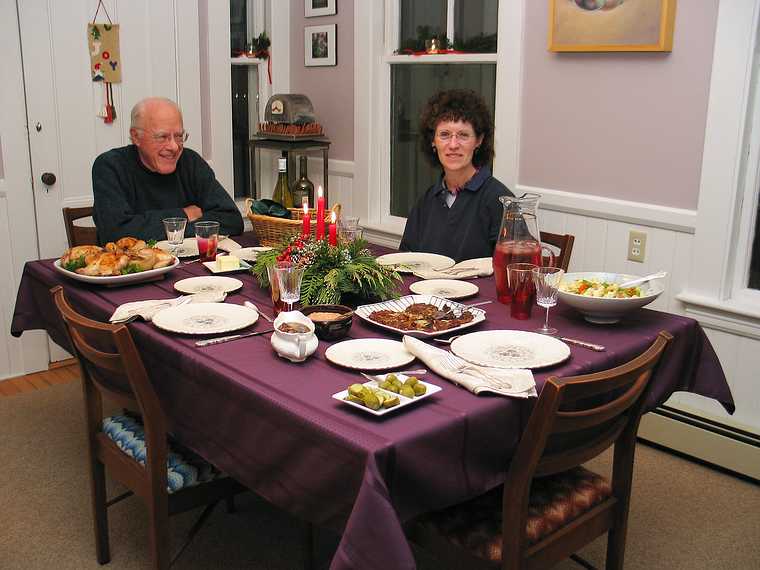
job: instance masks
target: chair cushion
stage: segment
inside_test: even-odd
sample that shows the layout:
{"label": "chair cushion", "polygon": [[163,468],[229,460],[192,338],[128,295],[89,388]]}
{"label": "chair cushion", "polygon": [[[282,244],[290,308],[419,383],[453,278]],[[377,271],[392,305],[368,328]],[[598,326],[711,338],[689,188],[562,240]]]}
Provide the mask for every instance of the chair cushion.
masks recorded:
{"label": "chair cushion", "polygon": [[[548,477],[537,478],[532,481],[526,530],[526,537],[529,545],[538,542],[601,502],[611,495],[611,486],[606,479],[582,467],[577,467],[568,471]],[[500,562],[502,555],[502,486],[474,499],[427,516],[421,523],[433,526],[438,533],[453,543],[468,550],[477,557]]]}
{"label": "chair cushion", "polygon": [[[167,482],[167,491],[171,494],[183,488],[210,481],[220,476],[220,472],[214,467],[196,454],[170,439],[168,443],[167,464],[168,477]],[[112,416],[104,418],[102,426],[104,432],[121,450],[144,466],[146,462],[146,449],[144,428],[141,418],[136,415],[126,414]]]}

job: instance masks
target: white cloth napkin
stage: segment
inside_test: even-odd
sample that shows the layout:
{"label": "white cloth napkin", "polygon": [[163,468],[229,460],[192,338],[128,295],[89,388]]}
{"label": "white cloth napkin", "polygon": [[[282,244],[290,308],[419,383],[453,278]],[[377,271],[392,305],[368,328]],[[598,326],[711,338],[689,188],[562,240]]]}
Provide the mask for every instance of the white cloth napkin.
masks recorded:
{"label": "white cloth napkin", "polygon": [[447,269],[442,270],[428,269],[421,269],[414,271],[414,275],[426,279],[465,279],[477,277],[486,277],[493,274],[492,258],[478,258],[463,261]]}
{"label": "white cloth napkin", "polygon": [[219,241],[217,245],[218,249],[229,252],[232,252],[236,250],[241,249],[242,246],[233,240],[228,237]]}
{"label": "white cloth napkin", "polygon": [[124,303],[117,308],[108,320],[112,323],[119,323],[134,319],[136,317],[149,321],[160,311],[167,308],[181,305],[191,301],[193,296],[182,296],[172,299],[148,300]]}
{"label": "white cloth napkin", "polygon": [[467,389],[477,395],[483,392],[489,392],[499,395],[521,398],[536,397],[537,393],[532,371],[524,369],[504,369],[479,366],[466,361],[447,351],[427,344],[416,338],[406,335],[402,339],[406,349],[439,375]]}

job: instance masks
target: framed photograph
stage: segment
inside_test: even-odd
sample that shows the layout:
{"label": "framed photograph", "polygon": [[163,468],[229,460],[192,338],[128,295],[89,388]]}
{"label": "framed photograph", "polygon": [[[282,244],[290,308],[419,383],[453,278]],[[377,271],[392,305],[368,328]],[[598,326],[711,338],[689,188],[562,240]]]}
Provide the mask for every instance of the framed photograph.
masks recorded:
{"label": "framed photograph", "polygon": [[336,14],[336,0],[304,0],[305,8],[305,17],[312,17],[332,15]]}
{"label": "framed photograph", "polygon": [[671,52],[672,48],[676,4],[676,0],[550,0],[548,44],[548,50],[555,52],[614,52],[618,51],[661,52]]}
{"label": "framed photograph", "polygon": [[336,66],[336,24],[330,24],[331,25],[313,26],[304,27],[304,35],[305,66]]}

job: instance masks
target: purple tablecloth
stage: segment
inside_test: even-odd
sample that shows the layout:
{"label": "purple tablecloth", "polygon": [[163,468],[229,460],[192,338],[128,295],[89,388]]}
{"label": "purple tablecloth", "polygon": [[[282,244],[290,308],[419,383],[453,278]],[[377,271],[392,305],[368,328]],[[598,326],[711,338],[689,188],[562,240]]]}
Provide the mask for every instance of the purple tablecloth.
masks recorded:
{"label": "purple tablecloth", "polygon": [[[317,353],[303,364],[292,364],[275,356],[267,335],[198,349],[194,337],[166,333],[145,322],[129,324],[175,433],[185,443],[274,504],[302,518],[343,533],[332,569],[414,569],[414,561],[401,524],[415,515],[471,498],[501,483],[527,417],[530,402],[499,397],[476,396],[430,373],[425,379],[444,388],[439,394],[380,419],[333,400],[330,395],[361,379],[355,373],[329,364],[323,354],[330,343],[321,341]],[[647,405],[651,410],[676,391],[689,391],[718,400],[731,413],[735,407],[720,364],[701,327],[693,319],[641,309],[616,326],[590,326],[569,308],[559,306],[552,311],[552,322],[564,335],[606,345],[608,351],[599,353],[572,346],[569,361],[535,375],[539,391],[548,375],[574,375],[614,367],[643,352],[663,329],[675,336],[655,377]],[[209,273],[199,264],[181,265],[161,281],[119,288],[93,286],[65,278],[54,270],[52,260],[28,262],[20,284],[11,331],[16,337],[26,330],[45,329],[61,345],[67,346],[47,290],[61,283],[72,306],[92,318],[106,321],[116,306],[127,301],[174,297],[173,284],[180,279]],[[496,303],[487,307],[488,319],[475,330],[506,329],[533,330],[541,324],[538,310],[530,321],[511,320],[506,307]],[[266,312],[272,312],[268,291],[260,289],[252,277],[243,273],[234,275],[245,283],[241,291],[227,297],[228,304],[252,300]],[[387,336],[356,318],[350,333],[351,338]],[[471,302],[496,298],[493,278],[475,280],[481,291]],[[269,324],[261,321],[251,328],[260,330]]]}

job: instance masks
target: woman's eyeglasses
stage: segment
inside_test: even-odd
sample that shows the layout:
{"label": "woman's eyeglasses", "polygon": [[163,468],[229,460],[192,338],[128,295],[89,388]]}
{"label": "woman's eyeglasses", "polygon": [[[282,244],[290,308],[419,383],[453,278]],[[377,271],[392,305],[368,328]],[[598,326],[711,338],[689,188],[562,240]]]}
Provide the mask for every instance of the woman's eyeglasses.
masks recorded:
{"label": "woman's eyeglasses", "polygon": [[436,138],[440,141],[446,143],[450,141],[455,137],[460,143],[465,144],[470,142],[475,139],[474,133],[466,132],[453,133],[448,131],[442,131],[436,134]]}

